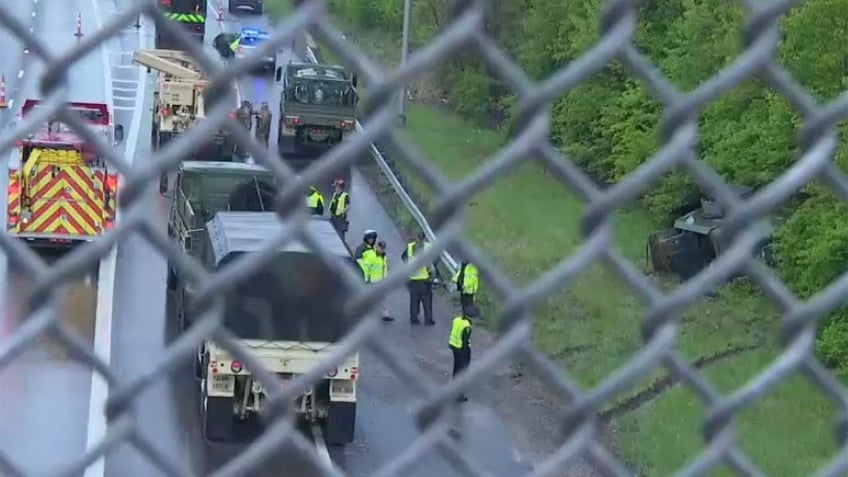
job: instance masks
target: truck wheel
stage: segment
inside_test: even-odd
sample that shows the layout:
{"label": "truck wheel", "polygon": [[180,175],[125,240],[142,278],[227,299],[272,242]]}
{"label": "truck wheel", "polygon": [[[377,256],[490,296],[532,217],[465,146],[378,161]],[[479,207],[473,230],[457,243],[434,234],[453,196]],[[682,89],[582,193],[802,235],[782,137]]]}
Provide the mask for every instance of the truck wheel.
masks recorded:
{"label": "truck wheel", "polygon": [[331,445],[343,445],[353,442],[355,431],[356,409],[356,402],[331,402],[329,406],[325,432],[327,443]]}
{"label": "truck wheel", "polygon": [[207,440],[214,441],[226,441],[232,439],[233,421],[233,406],[232,397],[206,397],[206,407],[202,411],[202,423],[204,436]]}

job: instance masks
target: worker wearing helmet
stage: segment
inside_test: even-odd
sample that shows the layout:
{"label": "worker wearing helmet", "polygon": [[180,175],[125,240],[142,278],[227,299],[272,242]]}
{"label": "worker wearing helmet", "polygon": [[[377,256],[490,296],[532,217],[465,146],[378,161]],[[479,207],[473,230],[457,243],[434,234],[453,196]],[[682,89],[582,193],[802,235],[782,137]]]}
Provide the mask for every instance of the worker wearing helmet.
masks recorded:
{"label": "worker wearing helmet", "polygon": [[[363,276],[366,283],[372,284],[377,283],[385,278],[388,273],[388,265],[386,253],[386,241],[379,241],[374,244],[373,248],[366,249],[357,261],[363,272]],[[380,315],[383,321],[394,321],[383,301],[380,301],[379,307]]]}
{"label": "worker wearing helmet", "polygon": [[355,249],[354,254],[354,259],[358,260],[362,258],[364,254],[368,251],[373,250],[377,239],[377,232],[370,229],[365,231],[362,243]]}
{"label": "worker wearing helmet", "polygon": [[347,215],[350,205],[350,198],[348,193],[345,189],[345,180],[340,178],[333,181],[334,190],[329,207],[330,211],[331,222],[343,240],[349,224],[347,219]]}
{"label": "worker wearing helmet", "polygon": [[323,215],[324,209],[324,199],[322,195],[318,189],[314,186],[310,186],[310,187],[306,194],[306,198],[307,206],[311,215],[315,215],[319,216]]}

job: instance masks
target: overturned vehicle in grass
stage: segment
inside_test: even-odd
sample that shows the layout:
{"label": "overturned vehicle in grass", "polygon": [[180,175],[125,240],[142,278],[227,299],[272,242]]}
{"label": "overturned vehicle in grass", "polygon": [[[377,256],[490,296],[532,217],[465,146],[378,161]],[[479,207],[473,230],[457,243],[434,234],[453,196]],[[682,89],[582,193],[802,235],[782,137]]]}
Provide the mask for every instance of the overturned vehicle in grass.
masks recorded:
{"label": "overturned vehicle in grass", "polygon": [[[648,239],[647,254],[647,262],[652,271],[677,275],[684,279],[690,278],[712,263],[719,255],[733,244],[722,232],[722,222],[727,212],[719,202],[707,195],[700,197],[700,206],[676,219],[673,228],[651,234]],[[762,238],[754,250],[755,255],[768,264],[772,263],[773,249],[771,239],[775,228],[769,219],[764,219],[753,224]],[[737,193],[744,198],[752,194],[753,188],[742,186],[733,186]]]}

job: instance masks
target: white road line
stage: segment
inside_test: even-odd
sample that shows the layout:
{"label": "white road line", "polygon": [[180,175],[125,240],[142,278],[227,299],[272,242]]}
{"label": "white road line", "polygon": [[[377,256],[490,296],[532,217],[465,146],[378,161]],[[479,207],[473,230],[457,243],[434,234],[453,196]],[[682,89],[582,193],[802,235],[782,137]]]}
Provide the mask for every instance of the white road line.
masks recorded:
{"label": "white road line", "polygon": [[136,79],[128,80],[130,79],[113,79],[113,84],[116,84],[123,83],[136,85],[140,82]]}
{"label": "white road line", "polygon": [[[101,262],[98,276],[93,353],[107,365],[111,362],[111,346],[112,320],[117,247],[113,248]],[[109,393],[108,384],[101,375],[93,371],[92,373],[86,442],[86,451],[90,451],[106,436],[107,424],[105,416],[105,406]],[[108,48],[104,44],[100,46],[105,87],[104,92],[107,105],[113,112],[112,74]],[[85,477],[102,477],[105,472],[105,460],[102,456],[85,470]],[[99,30],[103,25],[97,0],[90,0],[97,27]]]}
{"label": "white road line", "polygon": [[136,90],[136,88],[128,88],[112,87],[113,92],[130,92],[134,93]]}
{"label": "white road line", "polygon": [[136,111],[137,108],[134,106],[116,106],[112,109],[116,110],[121,111]]}
{"label": "white road line", "polygon": [[115,68],[124,69],[135,69],[140,67],[137,65],[114,65],[111,67]]}

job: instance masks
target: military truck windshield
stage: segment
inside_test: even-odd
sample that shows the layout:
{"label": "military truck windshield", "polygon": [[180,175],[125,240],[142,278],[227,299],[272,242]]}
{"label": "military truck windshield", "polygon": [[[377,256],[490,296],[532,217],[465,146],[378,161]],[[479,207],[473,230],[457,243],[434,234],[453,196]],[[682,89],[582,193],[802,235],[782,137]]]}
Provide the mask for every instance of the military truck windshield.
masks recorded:
{"label": "military truck windshield", "polygon": [[276,188],[273,179],[270,175],[252,175],[244,172],[236,173],[221,171],[184,171],[181,188],[202,223],[206,223],[217,211],[267,211],[273,209],[273,198],[276,193]]}

